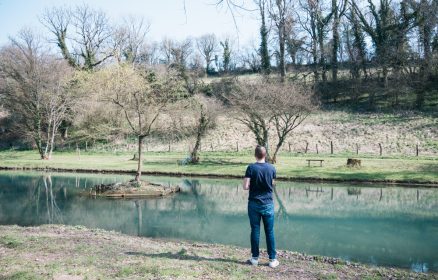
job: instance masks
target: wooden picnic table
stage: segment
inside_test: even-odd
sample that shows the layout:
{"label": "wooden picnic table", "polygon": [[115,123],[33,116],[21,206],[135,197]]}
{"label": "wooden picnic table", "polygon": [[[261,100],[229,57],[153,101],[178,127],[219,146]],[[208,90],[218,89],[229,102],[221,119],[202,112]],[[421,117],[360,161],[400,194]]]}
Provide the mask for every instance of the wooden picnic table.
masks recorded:
{"label": "wooden picnic table", "polygon": [[306,160],[308,163],[308,167],[310,167],[310,163],[313,162],[320,162],[320,167],[322,167],[322,163],[325,161],[321,159],[308,159]]}

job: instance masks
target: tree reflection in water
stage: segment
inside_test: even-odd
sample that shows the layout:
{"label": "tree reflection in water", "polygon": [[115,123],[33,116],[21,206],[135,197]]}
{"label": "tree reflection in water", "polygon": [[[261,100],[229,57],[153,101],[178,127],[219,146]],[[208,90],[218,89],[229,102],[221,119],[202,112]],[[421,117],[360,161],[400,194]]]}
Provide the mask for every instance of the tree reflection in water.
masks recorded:
{"label": "tree reflection in water", "polygon": [[[52,181],[51,174],[44,174],[41,178],[42,182],[43,180],[45,198],[46,208],[46,218],[43,223],[53,224],[54,223],[63,223],[63,219],[62,214],[58,206],[56,201],[56,197],[54,194],[54,189]],[[37,209],[39,209],[39,205],[40,201],[39,195],[40,191],[38,189],[38,198],[36,202],[37,204]],[[40,217],[38,211],[38,219],[41,219],[41,215]],[[66,195],[66,190],[64,189],[65,197]]]}
{"label": "tree reflection in water", "polygon": [[138,230],[137,235],[139,236],[143,236],[141,235],[142,229],[142,215],[141,206],[138,200],[135,200],[134,202],[137,212],[137,216]]}

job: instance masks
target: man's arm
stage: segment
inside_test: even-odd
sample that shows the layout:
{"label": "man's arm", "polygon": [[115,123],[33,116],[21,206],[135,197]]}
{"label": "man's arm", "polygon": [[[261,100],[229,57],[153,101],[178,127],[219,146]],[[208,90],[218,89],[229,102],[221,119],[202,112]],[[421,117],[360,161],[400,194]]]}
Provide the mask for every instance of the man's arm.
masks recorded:
{"label": "man's arm", "polygon": [[245,190],[249,190],[250,186],[250,178],[245,177],[243,181],[243,189]]}
{"label": "man's arm", "polygon": [[273,175],[272,186],[275,187],[276,185],[276,170],[274,166]]}

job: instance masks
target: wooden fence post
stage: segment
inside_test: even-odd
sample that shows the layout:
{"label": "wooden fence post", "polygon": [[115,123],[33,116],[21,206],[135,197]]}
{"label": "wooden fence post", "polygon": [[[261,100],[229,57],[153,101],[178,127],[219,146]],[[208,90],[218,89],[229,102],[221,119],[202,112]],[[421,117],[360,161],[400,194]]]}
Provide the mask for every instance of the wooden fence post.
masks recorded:
{"label": "wooden fence post", "polygon": [[168,148],[168,152],[171,152],[171,143],[169,140]]}
{"label": "wooden fence post", "polygon": [[306,141],[305,154],[307,154],[308,150],[309,142]]}
{"label": "wooden fence post", "polygon": [[330,141],[331,153],[332,155],[333,153],[333,141]]}
{"label": "wooden fence post", "polygon": [[419,154],[419,146],[420,145],[416,144],[416,155],[418,158]]}
{"label": "wooden fence post", "polygon": [[315,147],[316,147],[316,153],[319,154],[318,145],[317,143]]}
{"label": "wooden fence post", "polygon": [[236,151],[239,152],[239,144],[240,143],[236,142]]}
{"label": "wooden fence post", "polygon": [[288,143],[289,153],[291,152],[291,145],[292,144]]}
{"label": "wooden fence post", "polygon": [[359,146],[356,142],[356,155],[360,154],[359,153]]}
{"label": "wooden fence post", "polygon": [[377,144],[379,145],[379,153],[381,157],[382,155],[383,151],[381,143]]}

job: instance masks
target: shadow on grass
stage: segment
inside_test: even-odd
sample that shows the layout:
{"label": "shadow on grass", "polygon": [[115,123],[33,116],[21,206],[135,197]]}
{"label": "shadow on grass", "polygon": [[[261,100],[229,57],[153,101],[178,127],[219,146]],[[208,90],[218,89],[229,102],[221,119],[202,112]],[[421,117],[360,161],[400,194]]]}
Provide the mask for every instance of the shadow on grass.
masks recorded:
{"label": "shadow on grass", "polygon": [[199,164],[200,165],[210,166],[217,165],[233,165],[231,166],[240,165],[246,165],[249,163],[242,162],[222,160],[202,160],[202,158]]}
{"label": "shadow on grass", "polygon": [[[214,166],[237,166],[246,165],[249,163],[241,162],[236,162],[224,160],[202,160],[198,163],[197,164],[193,164],[183,165],[186,166],[197,166],[201,167]],[[170,160],[156,161],[143,160],[143,165],[163,165],[163,166],[171,164],[175,164],[178,162]]]}
{"label": "shadow on grass", "polygon": [[241,261],[237,260],[221,258],[209,258],[184,254],[178,253],[171,253],[169,252],[165,253],[161,253],[151,254],[140,252],[125,252],[126,255],[135,256],[149,257],[154,258],[163,258],[179,260],[200,261],[209,261],[218,262],[231,263],[244,265],[247,264],[245,261]]}
{"label": "shadow on grass", "polygon": [[[340,172],[333,172],[327,173],[328,177],[343,180],[363,180],[372,182],[373,181],[394,181],[417,182],[436,182],[437,178],[436,174],[433,169],[433,167],[424,167],[422,168],[418,168],[418,170],[412,171],[385,171],[369,173],[365,172],[344,173]],[[426,180],[425,177],[429,177]]]}

